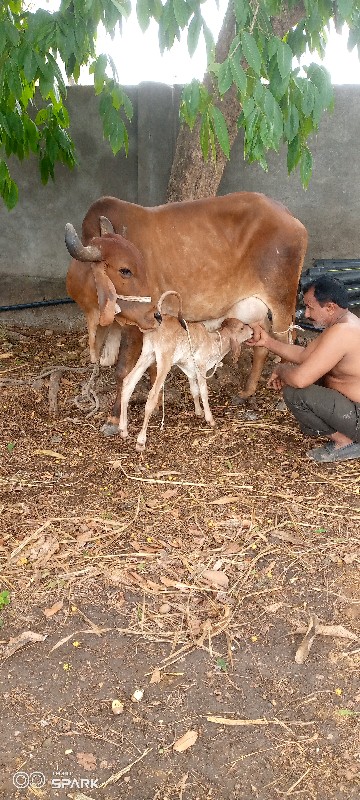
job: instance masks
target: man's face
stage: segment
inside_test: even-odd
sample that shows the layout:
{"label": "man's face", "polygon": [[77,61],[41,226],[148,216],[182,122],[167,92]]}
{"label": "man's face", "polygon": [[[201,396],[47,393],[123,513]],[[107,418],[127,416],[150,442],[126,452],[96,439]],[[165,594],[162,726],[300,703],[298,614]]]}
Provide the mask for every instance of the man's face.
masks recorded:
{"label": "man's face", "polygon": [[334,307],[334,303],[325,303],[322,307],[314,296],[314,288],[312,287],[304,294],[305,310],[304,318],[309,319],[319,327],[328,327],[333,321]]}

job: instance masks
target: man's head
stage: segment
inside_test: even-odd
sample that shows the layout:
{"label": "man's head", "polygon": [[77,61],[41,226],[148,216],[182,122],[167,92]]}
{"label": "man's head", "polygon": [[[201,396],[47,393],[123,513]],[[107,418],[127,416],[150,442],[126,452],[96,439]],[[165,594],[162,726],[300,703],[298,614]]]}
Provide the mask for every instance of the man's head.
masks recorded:
{"label": "man's head", "polygon": [[334,323],[340,315],[348,309],[349,301],[347,288],[342,282],[335,278],[328,275],[324,275],[309,283],[304,290],[305,312],[305,317],[311,320],[321,327],[328,327]]}

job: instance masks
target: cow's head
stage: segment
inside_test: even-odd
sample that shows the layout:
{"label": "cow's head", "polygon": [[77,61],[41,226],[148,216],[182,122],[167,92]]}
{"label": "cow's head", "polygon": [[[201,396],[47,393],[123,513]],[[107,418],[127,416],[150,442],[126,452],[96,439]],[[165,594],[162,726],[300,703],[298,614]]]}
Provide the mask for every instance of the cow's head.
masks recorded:
{"label": "cow's head", "polygon": [[[142,255],[136,247],[122,236],[113,232],[110,222],[105,218],[101,218],[101,236],[93,238],[87,246],[83,245],[71,223],[67,223],[65,227],[65,240],[66,246],[76,265],[76,261],[89,262],[94,278],[100,312],[100,325],[106,326],[112,323],[116,314],[121,313],[124,319],[137,324],[142,330],[153,329],[161,319],[156,307],[152,305],[150,300],[144,302],[143,298],[149,297],[150,292]],[[118,299],[118,295],[131,298],[131,300]],[[133,298],[140,298],[136,303]]]}

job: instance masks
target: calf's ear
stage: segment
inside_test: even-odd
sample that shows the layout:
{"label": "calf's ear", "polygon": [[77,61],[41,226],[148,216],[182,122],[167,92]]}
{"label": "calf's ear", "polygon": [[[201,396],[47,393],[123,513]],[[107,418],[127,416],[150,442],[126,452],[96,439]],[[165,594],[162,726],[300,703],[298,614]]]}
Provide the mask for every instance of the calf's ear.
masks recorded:
{"label": "calf's ear", "polygon": [[99,322],[100,326],[109,326],[114,320],[115,315],[121,310],[117,304],[117,294],[114,286],[107,274],[103,263],[98,265],[94,263],[92,266],[92,271],[94,276],[100,312],[100,317]]}
{"label": "calf's ear", "polygon": [[238,339],[235,334],[231,334],[230,337],[230,348],[231,350],[233,363],[236,365],[240,356],[241,350],[241,343],[239,343]]}

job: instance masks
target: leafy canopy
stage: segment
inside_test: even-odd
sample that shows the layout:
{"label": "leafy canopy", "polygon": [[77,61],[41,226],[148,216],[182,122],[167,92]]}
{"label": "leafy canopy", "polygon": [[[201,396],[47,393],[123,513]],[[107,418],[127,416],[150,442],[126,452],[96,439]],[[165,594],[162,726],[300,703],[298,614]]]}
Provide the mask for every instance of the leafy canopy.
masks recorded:
{"label": "leafy canopy", "polygon": [[[332,109],[333,97],[329,75],[322,66],[311,64],[302,74],[294,61],[303,55],[307,46],[322,57],[326,42],[326,33],[330,20],[334,19],[338,30],[345,21],[349,27],[349,50],[356,46],[360,57],[360,0],[305,0],[298,6],[294,0],[230,0],[235,17],[234,37],[222,63],[216,63],[214,39],[202,15],[203,0],[136,0],[136,11],[140,26],[144,32],[153,18],[158,24],[160,50],[170,49],[183,30],[187,30],[187,44],[190,55],[196,50],[201,35],[205,37],[210,81],[203,84],[195,80],[184,88],[180,110],[183,120],[192,128],[200,120],[200,140],[204,158],[215,157],[217,143],[228,158],[231,151],[226,119],[221,108],[221,100],[234,86],[239,107],[238,126],[244,128],[244,156],[249,162],[257,161],[267,170],[266,153],[272,149],[278,151],[282,142],[287,145],[287,165],[289,173],[299,165],[302,183],[306,188],[311,177],[312,159],[307,139],[318,127],[323,110]],[[18,197],[18,189],[10,174],[8,160],[11,155],[21,160],[33,153],[38,158],[42,183],[54,178],[56,162],[62,162],[71,168],[75,163],[74,145],[69,134],[69,117],[66,105],[66,86],[62,74],[78,82],[81,65],[86,65],[93,76],[105,135],[115,155],[120,149],[129,150],[126,123],[132,116],[131,102],[118,81],[111,57],[95,52],[99,22],[112,36],[131,11],[131,0],[62,0],[58,11],[32,10],[28,0],[10,0],[1,4],[0,13],[0,193],[8,209],[15,207]],[[298,22],[282,26],[283,35],[275,35],[274,20],[294,19]]]}

